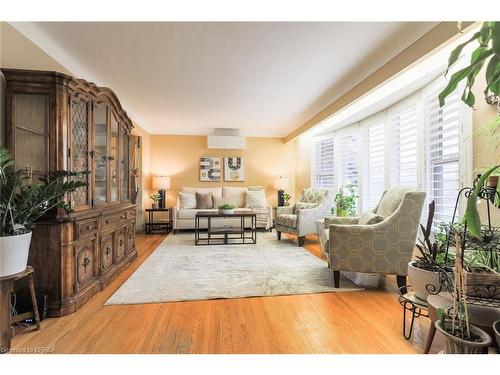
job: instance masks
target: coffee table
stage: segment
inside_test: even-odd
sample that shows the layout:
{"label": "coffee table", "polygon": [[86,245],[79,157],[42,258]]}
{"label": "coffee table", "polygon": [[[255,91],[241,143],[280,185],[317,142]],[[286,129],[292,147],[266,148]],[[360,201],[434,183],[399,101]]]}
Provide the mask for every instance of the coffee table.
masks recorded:
{"label": "coffee table", "polygon": [[[238,211],[231,213],[224,213],[213,211],[201,211],[195,214],[195,245],[248,244],[256,244],[257,240],[256,219],[256,213],[250,210],[246,211]],[[215,227],[211,224],[213,218],[223,219],[221,220],[240,218],[239,226],[229,226]],[[206,236],[202,236],[200,230],[200,219],[207,219],[207,227]],[[245,218],[251,218],[251,223],[250,228],[245,228]]]}

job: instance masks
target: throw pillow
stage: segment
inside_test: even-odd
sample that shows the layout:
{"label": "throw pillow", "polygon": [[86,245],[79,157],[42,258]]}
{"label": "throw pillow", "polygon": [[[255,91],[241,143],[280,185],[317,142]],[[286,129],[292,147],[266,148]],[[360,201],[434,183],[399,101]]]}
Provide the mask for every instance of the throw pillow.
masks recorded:
{"label": "throw pillow", "polygon": [[384,220],[384,218],[380,215],[375,214],[371,211],[364,211],[359,218],[358,223],[360,225],[372,225],[380,222]]}
{"label": "throw pillow", "polygon": [[206,194],[196,192],[196,208],[199,209],[211,209],[213,208],[213,204],[212,193],[204,193]]}
{"label": "throw pillow", "polygon": [[197,205],[195,194],[180,192],[178,192],[180,209],[181,208],[186,209],[195,209]]}
{"label": "throw pillow", "polygon": [[245,207],[249,208],[266,207],[267,207],[267,202],[264,190],[249,190],[246,194]]}
{"label": "throw pillow", "polygon": [[298,210],[303,209],[309,209],[318,207],[318,204],[316,203],[310,203],[304,202],[300,201],[302,202],[297,202],[294,207],[294,213],[296,214]]}

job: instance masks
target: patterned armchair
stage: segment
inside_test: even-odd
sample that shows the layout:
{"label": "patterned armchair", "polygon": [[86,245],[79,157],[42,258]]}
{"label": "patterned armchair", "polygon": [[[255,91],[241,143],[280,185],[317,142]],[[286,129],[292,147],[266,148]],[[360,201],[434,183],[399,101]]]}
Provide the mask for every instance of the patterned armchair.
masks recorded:
{"label": "patterned armchair", "polygon": [[394,187],[385,192],[373,213],[380,216],[384,219],[378,223],[367,225],[360,225],[356,217],[336,218],[326,218],[317,222],[317,229],[323,251],[327,257],[329,267],[333,269],[335,287],[339,287],[340,271],[387,274],[397,275],[398,286],[406,285],[407,265],[412,256],[426,193],[402,187]]}
{"label": "patterned armchair", "polygon": [[321,218],[330,215],[334,198],[332,189],[310,188],[303,190],[301,200],[293,206],[289,206],[277,207],[275,223],[278,241],[281,239],[281,232],[290,233],[294,234],[298,236],[298,242],[299,246],[303,246],[305,235],[316,234],[316,221]]}

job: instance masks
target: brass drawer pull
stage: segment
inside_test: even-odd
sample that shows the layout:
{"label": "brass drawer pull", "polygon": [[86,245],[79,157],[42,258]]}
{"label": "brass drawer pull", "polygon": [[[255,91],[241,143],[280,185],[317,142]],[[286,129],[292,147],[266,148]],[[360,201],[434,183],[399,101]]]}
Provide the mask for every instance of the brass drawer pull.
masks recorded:
{"label": "brass drawer pull", "polygon": [[109,258],[109,254],[111,253],[111,248],[108,246],[107,245],[105,252],[106,257]]}
{"label": "brass drawer pull", "polygon": [[119,241],[119,246],[123,246],[123,241],[121,238]]}

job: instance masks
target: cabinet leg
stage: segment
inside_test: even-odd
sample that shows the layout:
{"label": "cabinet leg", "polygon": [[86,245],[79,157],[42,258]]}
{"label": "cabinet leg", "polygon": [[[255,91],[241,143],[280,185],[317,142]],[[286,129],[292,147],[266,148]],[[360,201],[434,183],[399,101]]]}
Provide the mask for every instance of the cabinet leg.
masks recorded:
{"label": "cabinet leg", "polygon": [[277,239],[278,241],[281,240],[281,232],[279,231],[275,232],[277,233]]}
{"label": "cabinet leg", "polygon": [[299,236],[298,239],[298,246],[302,247],[303,245],[304,247],[305,237],[306,236]]}

